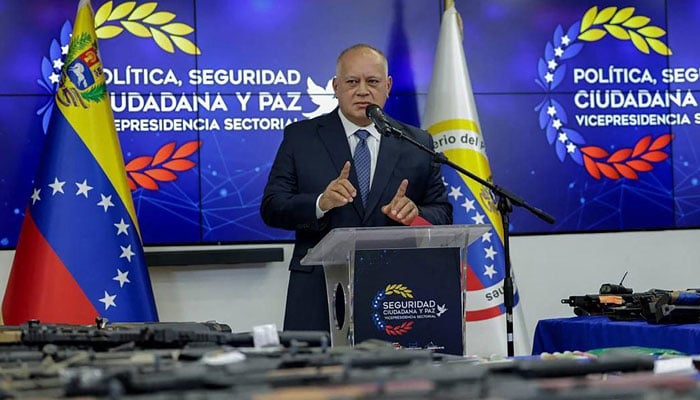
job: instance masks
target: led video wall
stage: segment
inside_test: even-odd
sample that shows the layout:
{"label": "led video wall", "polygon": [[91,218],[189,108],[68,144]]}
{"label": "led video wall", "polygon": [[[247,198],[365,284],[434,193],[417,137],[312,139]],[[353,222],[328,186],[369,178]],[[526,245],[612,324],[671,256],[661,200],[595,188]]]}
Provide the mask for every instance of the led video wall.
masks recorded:
{"label": "led video wall", "polygon": [[[363,0],[335,2],[320,0],[269,0],[111,1],[93,0],[99,42],[127,172],[146,245],[272,242],[292,240],[294,233],[266,227],[257,212],[269,169],[286,124],[332,111],[337,104],[330,85],[339,51],[361,41],[385,50],[395,83],[385,113],[419,126],[433,66],[442,10],[442,0]],[[494,181],[557,218],[551,226],[517,207],[511,216],[512,234],[689,228],[700,226],[698,177],[700,57],[693,43],[699,32],[700,3],[690,0],[659,1],[455,0],[464,23],[464,47]],[[0,1],[0,9],[7,17],[1,27],[4,62],[0,64],[0,225],[0,249],[15,246],[51,112],[54,92],[78,3],[73,0]],[[453,198],[458,213],[464,198]]]}

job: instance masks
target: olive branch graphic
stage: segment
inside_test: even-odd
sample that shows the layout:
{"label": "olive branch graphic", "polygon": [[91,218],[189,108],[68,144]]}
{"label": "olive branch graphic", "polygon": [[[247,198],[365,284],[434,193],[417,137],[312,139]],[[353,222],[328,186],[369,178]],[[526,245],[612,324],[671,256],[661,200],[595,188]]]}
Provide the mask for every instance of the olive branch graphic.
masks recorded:
{"label": "olive branch graphic", "polygon": [[393,336],[402,335],[412,329],[414,322],[415,321],[406,321],[397,326],[387,325],[386,326],[385,331],[388,335]]}
{"label": "olive branch graphic", "polygon": [[389,284],[385,289],[385,293],[386,295],[397,294],[405,298],[413,298],[412,291],[412,290],[401,284]]}
{"label": "olive branch graphic", "polygon": [[618,150],[611,155],[603,148],[596,146],[587,146],[580,149],[583,154],[584,165],[589,174],[596,179],[600,179],[602,175],[612,180],[616,180],[622,177],[629,179],[638,179],[637,171],[642,172],[647,172],[655,169],[651,163],[661,162],[668,158],[668,154],[660,150],[664,148],[673,140],[673,134],[665,134],[658,137],[652,142],[652,138],[650,134],[636,142],[632,148],[625,148]]}
{"label": "olive branch graphic", "polygon": [[176,16],[173,12],[157,11],[158,2],[149,2],[136,6],[136,1],[127,1],[114,7],[113,1],[108,1],[99,8],[95,14],[95,25],[97,38],[108,39],[116,37],[125,30],[138,37],[147,38],[151,37],[157,45],[170,54],[175,52],[175,46],[186,54],[195,55],[201,54],[200,49],[191,41],[184,37],[194,32],[193,28],[186,24],[178,22],[172,22]]}
{"label": "olive branch graphic", "polygon": [[[634,15],[635,7],[627,7],[618,10],[614,5],[603,9],[599,13],[597,7],[590,8],[584,15],[582,19],[580,33],[577,38],[584,41],[593,42],[602,39],[608,34],[620,40],[630,40],[639,51],[646,54],[650,54],[650,48],[660,55],[668,55],[673,54],[667,45],[658,39],[666,34],[665,30],[656,26],[648,25],[651,20],[648,16]],[[595,27],[602,24],[603,29]]]}
{"label": "olive branch graphic", "polygon": [[201,141],[191,141],[185,143],[176,149],[176,142],[170,142],[164,145],[152,156],[140,156],[133,159],[126,164],[125,168],[127,175],[127,181],[132,192],[140,187],[150,190],[158,190],[159,188],[157,181],[164,182],[173,181],[177,179],[177,175],[172,171],[181,172],[186,171],[194,167],[196,163],[185,158],[196,152],[201,145]]}

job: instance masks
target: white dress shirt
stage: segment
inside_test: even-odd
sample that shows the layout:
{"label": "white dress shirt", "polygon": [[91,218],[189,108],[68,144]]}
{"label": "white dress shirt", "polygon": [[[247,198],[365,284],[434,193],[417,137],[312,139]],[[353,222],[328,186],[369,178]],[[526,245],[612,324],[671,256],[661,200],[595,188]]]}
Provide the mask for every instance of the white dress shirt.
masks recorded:
{"label": "white dress shirt", "polygon": [[[351,153],[352,157],[354,154],[355,148],[359,141],[359,137],[354,133],[358,130],[363,129],[369,132],[366,142],[370,153],[371,162],[370,173],[370,189],[371,187],[374,173],[376,168],[381,137],[373,123],[366,126],[359,126],[350,121],[342,112],[339,108],[338,113],[346,135]],[[317,197],[316,204],[316,216],[320,219],[326,213],[320,209],[319,203],[322,193]],[[352,163],[354,161],[348,160]]]}

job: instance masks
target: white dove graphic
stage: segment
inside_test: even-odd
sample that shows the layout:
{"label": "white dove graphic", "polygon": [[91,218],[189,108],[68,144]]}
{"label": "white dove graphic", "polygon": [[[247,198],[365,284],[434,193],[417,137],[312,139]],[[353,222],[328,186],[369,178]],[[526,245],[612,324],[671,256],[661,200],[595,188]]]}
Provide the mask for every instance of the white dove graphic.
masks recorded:
{"label": "white dove graphic", "polygon": [[438,317],[440,316],[447,311],[446,305],[442,304],[444,305],[438,305],[438,311],[437,315]]}
{"label": "white dove graphic", "polygon": [[336,97],[335,99],[332,83],[332,78],[328,80],[325,88],[318,85],[313,81],[311,77],[307,77],[307,93],[311,101],[319,107],[315,110],[307,113],[305,112],[301,114],[308,119],[331,112],[338,104]]}

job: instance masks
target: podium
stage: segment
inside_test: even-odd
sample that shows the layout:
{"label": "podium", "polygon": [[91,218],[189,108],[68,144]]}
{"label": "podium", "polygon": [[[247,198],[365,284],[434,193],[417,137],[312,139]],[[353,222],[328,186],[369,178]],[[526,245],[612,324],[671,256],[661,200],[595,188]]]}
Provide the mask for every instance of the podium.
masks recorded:
{"label": "podium", "polygon": [[392,342],[398,348],[428,348],[442,353],[466,355],[465,334],[466,266],[468,245],[489,230],[491,225],[457,225],[344,228],[332,229],[301,261],[302,265],[323,265],[328,297],[331,340],[333,346],[351,346],[369,339],[379,339]]}

